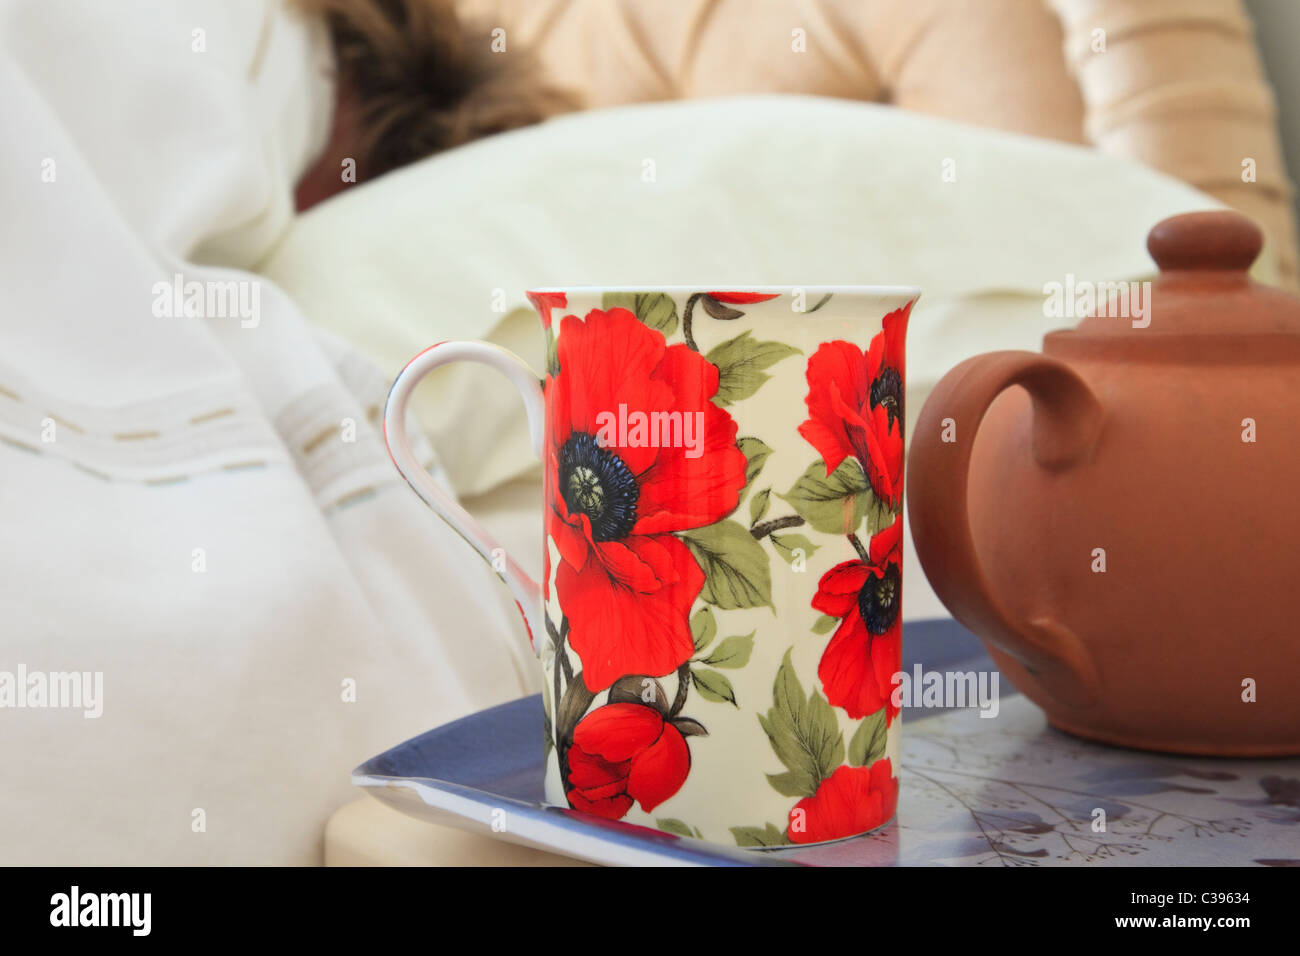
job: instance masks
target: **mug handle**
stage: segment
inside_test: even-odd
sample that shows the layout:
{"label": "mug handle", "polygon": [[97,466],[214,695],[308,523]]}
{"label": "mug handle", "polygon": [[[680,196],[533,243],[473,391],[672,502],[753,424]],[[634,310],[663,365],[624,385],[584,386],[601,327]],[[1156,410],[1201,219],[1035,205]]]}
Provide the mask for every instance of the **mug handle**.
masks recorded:
{"label": "mug handle", "polygon": [[[525,623],[533,653],[541,654],[537,635],[542,634],[540,614],[542,603],[541,587],[452,496],[438,484],[420,464],[411,448],[405,425],[409,397],[420,381],[435,368],[459,361],[471,361],[494,368],[506,375],[519,391],[526,408],[533,452],[541,458],[545,417],[544,399],[537,374],[514,353],[493,344],[467,341],[445,341],[429,347],[411,359],[394,381],[387,398],[384,415],[384,438],[394,465],[419,497],[441,517],[489,563],[512,591]],[[498,556],[504,559],[503,570],[496,562]]]}
{"label": "mug handle", "polygon": [[[1028,671],[1061,698],[1083,706],[1095,699],[1097,676],[1092,658],[1078,637],[1058,622],[1043,616],[1021,622],[1013,621],[994,595],[978,562],[968,511],[969,468],[977,431],[990,405],[1006,389],[1019,384],[1030,394],[1033,406],[1031,450],[1034,461],[1048,471],[1063,471],[1084,459],[1097,442],[1104,410],[1095,395],[1074,371],[1056,359],[1028,351],[1002,351],[981,355],[960,363],[942,378],[925,404],[913,432],[908,467],[909,524],[918,557],[935,592],[957,620],[1019,661]],[[963,431],[958,441],[944,441],[942,437],[947,418]]]}

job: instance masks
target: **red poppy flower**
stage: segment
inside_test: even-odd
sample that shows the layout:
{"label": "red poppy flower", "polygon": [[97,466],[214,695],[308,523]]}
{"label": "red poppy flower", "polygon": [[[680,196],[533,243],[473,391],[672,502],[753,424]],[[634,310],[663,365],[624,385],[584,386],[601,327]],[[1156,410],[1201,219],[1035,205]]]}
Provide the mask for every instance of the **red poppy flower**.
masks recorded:
{"label": "red poppy flower", "polygon": [[654,708],[635,703],[614,703],[597,708],[580,721],[574,731],[573,742],[568,752],[569,782],[568,800],[575,809],[613,819],[622,818],[636,800],[647,813],[671,797],[681,788],[690,770],[690,752],[683,735]]}
{"label": "red poppy flower", "polygon": [[630,311],[590,311],[584,321],[572,315],[563,318],[558,342],[559,372],[546,383],[549,446],[546,458],[547,530],[562,560],[556,572],[556,589],[571,626],[569,642],[581,659],[586,686],[596,693],[626,674],[662,676],[674,671],[694,653],[687,616],[704,583],[704,574],[686,546],[671,533],[710,525],[735,509],[745,478],[746,458],[736,445],[737,425],[728,413],[711,402],[718,389],[718,368],[684,345],[667,346],[662,334],[638,321]]}
{"label": "red poppy flower", "polygon": [[814,795],[800,800],[791,811],[787,835],[792,842],[801,844],[822,842],[858,835],[880,826],[893,816],[897,808],[898,785],[889,759],[879,759],[869,767],[839,766],[829,778],[822,781]]}
{"label": "red poppy flower", "polygon": [[902,519],[899,515],[892,525],[870,539],[869,562],[853,560],[838,564],[821,577],[812,607],[842,620],[821,656],[818,675],[830,704],[844,708],[852,719],[860,719],[885,707],[887,724],[892,721],[900,709],[892,701],[893,677],[901,669],[901,553]]}
{"label": "red poppy flower", "polygon": [[851,454],[860,464],[876,495],[895,509],[900,504],[903,488],[904,442],[904,348],[907,322],[911,307],[910,303],[884,317],[882,331],[874,337],[865,353],[848,341],[835,341],[822,344],[808,362],[806,377],[810,388],[806,401],[810,418],[797,429],[822,455],[828,476]]}
{"label": "red poppy flower", "polygon": [[773,294],[738,292],[709,292],[705,294],[719,302],[729,304],[752,304],[776,298],[779,294]]}
{"label": "red poppy flower", "polygon": [[526,293],[528,298],[538,313],[545,328],[550,330],[552,322],[552,308],[567,308],[567,295],[562,292],[530,292]]}

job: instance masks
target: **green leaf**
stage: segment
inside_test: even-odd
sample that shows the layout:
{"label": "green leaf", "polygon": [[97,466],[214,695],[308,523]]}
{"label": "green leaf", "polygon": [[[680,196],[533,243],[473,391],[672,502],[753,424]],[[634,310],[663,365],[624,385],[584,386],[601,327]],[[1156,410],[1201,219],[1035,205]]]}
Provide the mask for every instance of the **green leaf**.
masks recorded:
{"label": "green leaf", "polygon": [[547,336],[546,372],[550,376],[555,376],[559,374],[560,370],[557,347],[558,339],[553,330],[547,329]]}
{"label": "green leaf", "polygon": [[712,641],[716,634],[717,626],[713,611],[707,607],[703,607],[690,618],[690,625],[694,642],[694,649],[696,653],[700,652]]}
{"label": "green leaf", "polygon": [[740,668],[747,664],[752,653],[755,631],[747,635],[729,637],[723,640],[702,663],[721,668],[731,669]]}
{"label": "green leaf", "polygon": [[751,527],[759,521],[767,512],[770,502],[771,489],[767,488],[758,493],[751,499],[750,504]]}
{"label": "green leaf", "polygon": [[772,708],[764,715],[759,715],[760,724],[769,738],[773,751],[789,772],[768,779],[785,796],[812,796],[820,785],[844,760],[845,746],[834,711],[817,690],[809,697],[805,694],[791,661],[791,651],[787,650],[774,684]]}
{"label": "green leaf", "polygon": [[719,384],[715,402],[724,406],[752,396],[771,377],[763,371],[785,358],[801,353],[799,349],[774,341],[761,341],[752,339],[750,329],[740,335],[717,345],[707,353],[706,359],[719,368]]}
{"label": "green leaf", "polygon": [[848,747],[848,760],[851,765],[859,767],[868,766],[880,758],[885,753],[887,738],[886,708],[882,708],[863,720],[851,738]]}
{"label": "green leaf", "polygon": [[809,558],[820,546],[814,544],[803,534],[794,533],[781,535],[773,534],[769,536],[778,553],[789,563],[793,563],[796,558],[795,549],[801,549],[803,558]]}
{"label": "green leaf", "polygon": [[679,819],[673,818],[658,818],[655,822],[658,829],[665,832],[680,836],[689,838],[694,836],[691,827]]}
{"label": "green leaf", "polygon": [[825,463],[819,459],[810,466],[787,493],[779,496],[789,503],[816,530],[826,534],[845,535],[856,532],[863,518],[876,500],[862,469],[855,459],[847,457],[830,476],[825,475]]}
{"label": "green leaf", "polygon": [[691,672],[693,685],[706,700],[730,703],[738,707],[735,697],[733,688],[727,677],[715,671],[702,668],[694,668]]}
{"label": "green leaf", "polygon": [[889,508],[888,503],[875,496],[874,492],[870,495],[871,501],[867,508],[866,514],[867,524],[867,531],[869,535],[874,535],[891,526],[897,515]]}
{"label": "green leaf", "polygon": [[722,609],[732,609],[771,606],[771,575],[768,555],[759,542],[738,522],[728,519],[698,529],[682,532],[680,536],[694,555],[706,577],[700,596],[706,602]]}
{"label": "green leaf", "polygon": [[[574,677],[562,696],[559,706],[557,737],[562,740],[571,740],[574,728],[586,713],[595,696],[586,686],[580,671]],[[560,666],[558,662],[553,666]]]}
{"label": "green leaf", "polygon": [[812,627],[813,632],[820,635],[828,633],[837,627],[840,623],[841,619],[825,614],[821,614],[815,622]]}
{"label": "green leaf", "polygon": [[602,297],[602,309],[623,308],[632,312],[644,324],[661,332],[667,338],[677,330],[678,320],[676,306],[671,296],[664,293],[623,293],[605,293]]}
{"label": "green leaf", "polygon": [[751,484],[761,470],[766,459],[772,452],[771,448],[758,438],[750,437],[742,437],[737,442],[738,447],[747,459],[746,472],[746,488]]}
{"label": "green leaf", "polygon": [[807,796],[806,790],[807,782],[803,775],[789,772],[778,774],[766,774],[768,780],[772,787],[784,796],[793,797],[802,797]]}
{"label": "green leaf", "polygon": [[739,847],[770,847],[791,845],[791,842],[784,831],[769,822],[763,828],[739,826],[729,828]]}

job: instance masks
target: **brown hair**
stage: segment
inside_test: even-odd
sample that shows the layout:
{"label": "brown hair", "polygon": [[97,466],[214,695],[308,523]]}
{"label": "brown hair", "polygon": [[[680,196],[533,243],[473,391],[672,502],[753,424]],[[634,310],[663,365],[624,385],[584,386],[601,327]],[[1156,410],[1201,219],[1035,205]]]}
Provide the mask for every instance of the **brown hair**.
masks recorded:
{"label": "brown hair", "polygon": [[338,62],[340,83],[357,116],[356,144],[358,172],[367,179],[440,151],[496,133],[536,123],[548,116],[577,108],[575,97],[542,81],[533,53],[511,45],[508,52],[493,53],[491,29],[461,21],[450,0],[294,0],[305,14],[323,17],[331,32]]}

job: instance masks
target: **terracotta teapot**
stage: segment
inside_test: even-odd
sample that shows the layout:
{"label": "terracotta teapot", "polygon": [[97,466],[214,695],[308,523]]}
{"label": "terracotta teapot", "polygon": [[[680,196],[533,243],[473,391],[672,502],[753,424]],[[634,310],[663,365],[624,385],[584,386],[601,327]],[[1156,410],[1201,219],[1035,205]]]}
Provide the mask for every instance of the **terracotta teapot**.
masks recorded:
{"label": "terracotta teapot", "polygon": [[1261,250],[1262,234],[1245,216],[1225,211],[1187,214],[1161,221],[1149,234],[1148,249],[1161,269],[1139,320],[1106,308],[1071,329],[1045,335],[1042,354],[1008,350],[977,356],[951,369],[927,400],[911,439],[908,491],[911,530],[924,572],[955,618],[983,639],[1004,675],[1045,711],[1051,725],[1086,738],[1150,750],[1238,756],[1300,754],[1300,299],[1250,280],[1246,271]]}

